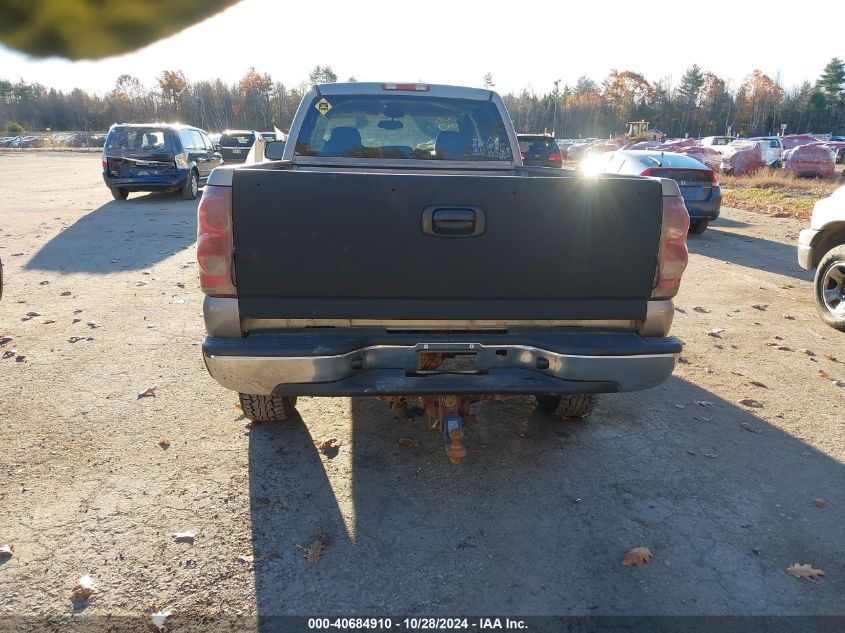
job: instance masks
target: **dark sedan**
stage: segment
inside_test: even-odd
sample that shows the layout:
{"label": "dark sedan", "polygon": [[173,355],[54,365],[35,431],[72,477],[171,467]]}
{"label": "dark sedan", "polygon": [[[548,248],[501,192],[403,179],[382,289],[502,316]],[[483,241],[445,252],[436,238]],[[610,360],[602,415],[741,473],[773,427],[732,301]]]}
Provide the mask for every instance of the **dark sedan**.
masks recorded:
{"label": "dark sedan", "polygon": [[517,138],[524,166],[537,166],[562,168],[562,157],[561,152],[555,140],[551,135],[539,134],[518,134]]}

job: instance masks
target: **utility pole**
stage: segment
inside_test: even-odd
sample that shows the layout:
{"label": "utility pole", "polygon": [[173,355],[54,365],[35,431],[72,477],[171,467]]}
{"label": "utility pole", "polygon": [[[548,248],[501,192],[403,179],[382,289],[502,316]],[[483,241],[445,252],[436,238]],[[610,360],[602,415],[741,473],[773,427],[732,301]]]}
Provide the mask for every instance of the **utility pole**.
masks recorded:
{"label": "utility pole", "polygon": [[553,127],[552,136],[556,138],[556,116],[558,100],[559,92],[558,86],[559,86],[560,79],[553,81],[555,86],[554,97],[553,120]]}

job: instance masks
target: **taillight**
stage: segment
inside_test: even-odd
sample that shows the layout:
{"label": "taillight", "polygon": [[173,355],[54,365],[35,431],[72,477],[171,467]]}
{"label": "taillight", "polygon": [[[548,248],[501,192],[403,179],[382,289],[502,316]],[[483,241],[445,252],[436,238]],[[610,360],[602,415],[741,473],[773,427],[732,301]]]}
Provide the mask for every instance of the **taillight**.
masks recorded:
{"label": "taillight", "polygon": [[548,156],[548,160],[551,161],[562,161],[562,157],[561,154],[557,153],[558,154],[551,154]]}
{"label": "taillight", "polygon": [[420,83],[415,84],[411,83],[385,83],[381,85],[383,90],[406,91],[426,92],[429,91],[429,85]]}
{"label": "taillight", "polygon": [[102,157],[102,167],[105,171],[108,167],[108,163],[105,152],[103,152]]}
{"label": "taillight", "polygon": [[189,158],[187,152],[183,152],[175,154],[175,163],[177,168],[182,169],[187,169],[189,165]]}
{"label": "taillight", "polygon": [[717,179],[716,173],[714,170],[710,170],[711,182],[711,186],[715,187],[720,185]]}
{"label": "taillight", "polygon": [[206,185],[198,207],[197,260],[202,291],[207,295],[222,296],[236,296],[237,291],[233,279],[233,248],[231,206],[231,187]]}
{"label": "taillight", "polygon": [[687,234],[690,224],[689,215],[683,200],[680,196],[664,196],[658,265],[655,281],[651,295],[651,299],[667,299],[675,296],[679,289],[681,278],[688,261]]}

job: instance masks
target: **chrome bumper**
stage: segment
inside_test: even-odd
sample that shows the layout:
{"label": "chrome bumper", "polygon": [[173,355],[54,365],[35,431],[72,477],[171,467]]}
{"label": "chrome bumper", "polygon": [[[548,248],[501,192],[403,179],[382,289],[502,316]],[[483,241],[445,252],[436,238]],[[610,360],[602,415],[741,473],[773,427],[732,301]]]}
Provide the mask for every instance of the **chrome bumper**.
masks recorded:
{"label": "chrome bumper", "polygon": [[811,229],[802,229],[799,234],[797,250],[797,256],[799,265],[805,270],[811,270],[815,267],[813,257],[813,242],[819,231]]}
{"label": "chrome bumper", "polygon": [[[620,356],[591,356],[559,353],[524,345],[485,345],[477,343],[422,343],[408,346],[374,345],[337,355],[291,357],[218,355],[204,351],[205,362],[212,377],[224,387],[238,392],[261,395],[279,394],[294,395],[385,395],[422,393],[441,388],[443,393],[561,393],[635,391],[650,388],[663,382],[673,371],[677,354],[669,353]],[[471,371],[440,372],[418,370],[420,352],[441,352],[475,356]]]}

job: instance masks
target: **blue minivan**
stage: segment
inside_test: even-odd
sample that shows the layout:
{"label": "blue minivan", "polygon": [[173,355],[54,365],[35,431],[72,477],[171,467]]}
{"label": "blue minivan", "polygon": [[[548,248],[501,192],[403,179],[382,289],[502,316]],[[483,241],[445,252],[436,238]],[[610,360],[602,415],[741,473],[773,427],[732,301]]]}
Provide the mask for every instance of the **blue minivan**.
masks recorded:
{"label": "blue minivan", "polygon": [[104,147],[102,159],[103,178],[115,199],[127,199],[129,192],[146,191],[179,191],[184,199],[197,199],[200,184],[206,181],[212,169],[223,163],[219,145],[215,145],[204,130],[190,126],[175,124],[115,124],[110,128]]}

